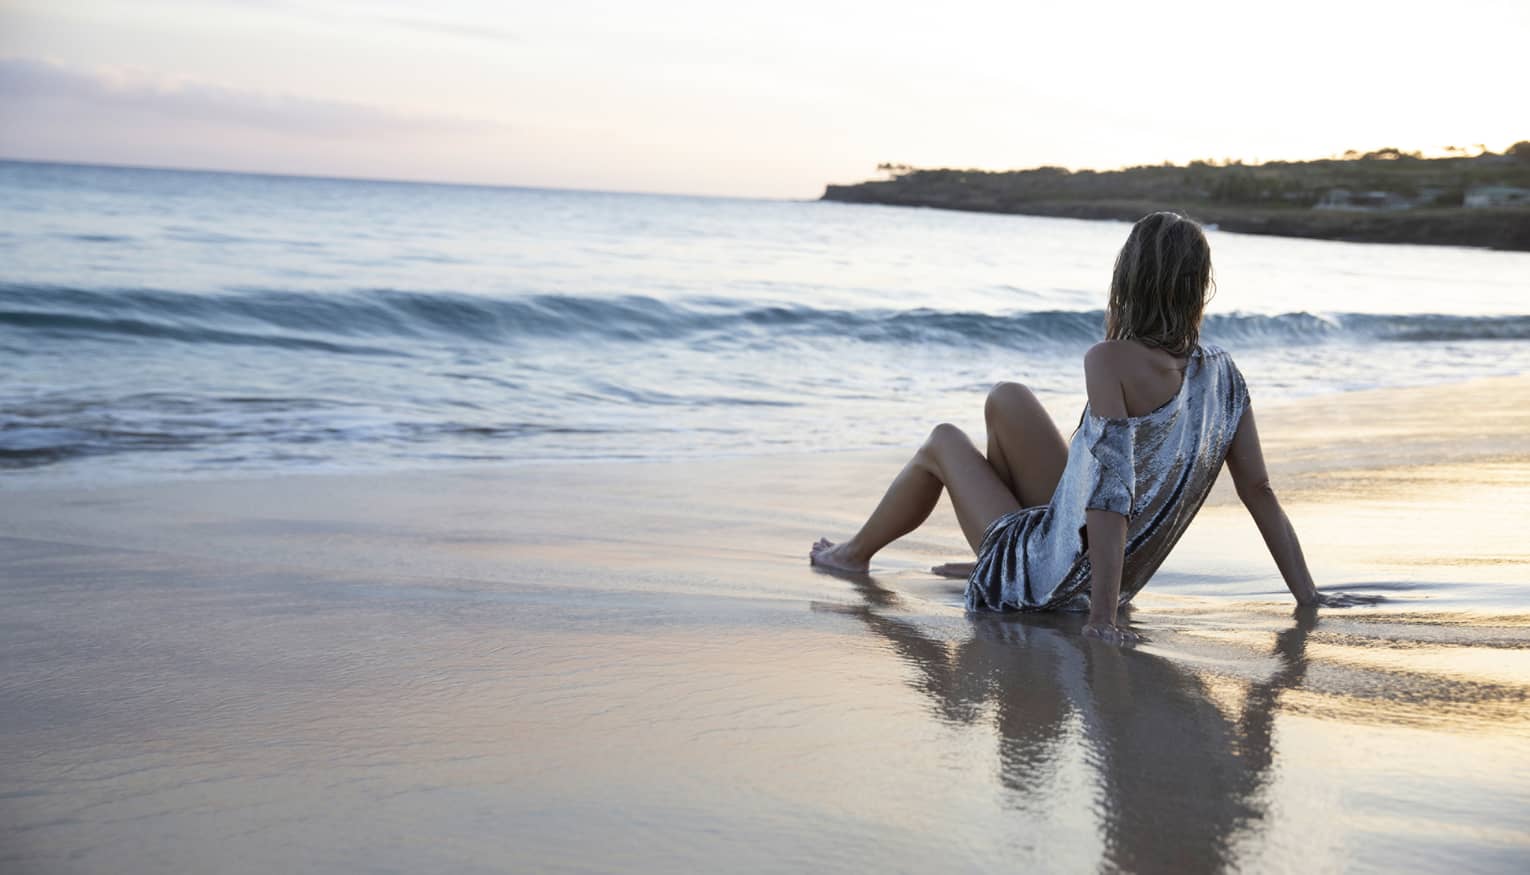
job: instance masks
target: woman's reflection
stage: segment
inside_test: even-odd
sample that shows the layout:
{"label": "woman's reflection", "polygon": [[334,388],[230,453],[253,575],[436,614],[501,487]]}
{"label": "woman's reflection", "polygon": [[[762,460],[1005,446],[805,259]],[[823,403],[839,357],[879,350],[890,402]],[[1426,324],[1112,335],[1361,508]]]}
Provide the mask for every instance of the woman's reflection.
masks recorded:
{"label": "woman's reflection", "polygon": [[1300,684],[1306,672],[1305,641],[1317,618],[1310,609],[1300,612],[1293,627],[1279,634],[1274,650],[1281,666],[1269,680],[1248,684],[1241,718],[1232,719],[1214,704],[1200,678],[1167,659],[1082,637],[1076,627],[1083,620],[1064,615],[970,616],[974,635],[953,646],[926,634],[912,623],[878,614],[871,608],[896,604],[897,596],[864,577],[853,581],[868,604],[845,609],[887,640],[918,675],[910,682],[928,697],[942,719],[973,724],[992,708],[999,736],[1000,781],[1026,808],[1045,800],[1062,754],[1080,735],[1087,746],[1085,761],[1094,772],[1106,867],[1139,872],[1217,871],[1233,861],[1232,841],[1239,828],[1261,818],[1263,802],[1258,792],[1275,757],[1271,727],[1281,691]]}

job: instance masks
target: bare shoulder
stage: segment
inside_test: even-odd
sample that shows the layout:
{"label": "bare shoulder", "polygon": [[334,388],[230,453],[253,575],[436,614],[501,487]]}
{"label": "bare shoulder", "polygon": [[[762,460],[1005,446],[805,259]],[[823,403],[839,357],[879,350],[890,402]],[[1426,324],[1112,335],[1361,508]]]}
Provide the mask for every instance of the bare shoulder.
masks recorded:
{"label": "bare shoulder", "polygon": [[1093,345],[1085,354],[1084,363],[1086,386],[1090,407],[1093,413],[1099,416],[1113,418],[1126,417],[1127,413],[1123,383],[1126,375],[1132,369],[1137,351],[1134,344],[1125,341],[1107,340]]}
{"label": "bare shoulder", "polygon": [[1175,356],[1163,350],[1146,346],[1133,340],[1107,340],[1094,345],[1085,355],[1085,378],[1091,406],[1096,414],[1107,417],[1142,415],[1159,408],[1178,393],[1182,385],[1187,359]]}
{"label": "bare shoulder", "polygon": [[1129,382],[1133,377],[1153,368],[1155,364],[1154,352],[1133,341],[1125,340],[1105,340],[1095,344],[1085,353],[1084,362],[1086,381],[1091,385],[1119,384]]}
{"label": "bare shoulder", "polygon": [[1140,345],[1124,340],[1104,340],[1093,345],[1085,354],[1084,361],[1086,374],[1101,373],[1119,378],[1125,375],[1135,364],[1139,363],[1143,350]]}

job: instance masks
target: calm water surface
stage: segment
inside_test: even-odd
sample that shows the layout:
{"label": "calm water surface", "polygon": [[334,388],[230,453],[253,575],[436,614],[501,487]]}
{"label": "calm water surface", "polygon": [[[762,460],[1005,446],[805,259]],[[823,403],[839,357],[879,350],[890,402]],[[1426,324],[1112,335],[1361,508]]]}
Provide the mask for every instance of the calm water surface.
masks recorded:
{"label": "calm water surface", "polygon": [[[1065,405],[1081,399],[1080,354],[1100,333],[1102,298],[1126,224],[845,205],[328,180],[0,162],[0,460],[13,478],[135,477],[324,468],[398,467],[457,460],[521,462],[553,458],[645,458],[909,444],[937,419],[969,420],[989,384],[1020,379]],[[1235,351],[1259,399],[1530,370],[1530,255],[1440,247],[1361,245],[1211,233],[1220,285],[1205,335]]]}

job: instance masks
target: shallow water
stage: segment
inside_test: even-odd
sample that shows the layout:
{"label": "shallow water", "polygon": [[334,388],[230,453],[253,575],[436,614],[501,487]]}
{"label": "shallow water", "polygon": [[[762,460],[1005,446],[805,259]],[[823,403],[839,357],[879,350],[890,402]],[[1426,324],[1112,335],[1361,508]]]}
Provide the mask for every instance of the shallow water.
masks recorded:
{"label": "shallow water", "polygon": [[[934,421],[967,418],[995,380],[1022,380],[1065,408],[1080,402],[1079,356],[1100,331],[1102,297],[1125,224],[832,204],[591,193],[153,171],[0,162],[0,388],[0,463],[8,479],[89,480],[558,459],[708,457],[743,453],[904,445]],[[1382,385],[1415,385],[1530,369],[1530,253],[1307,241],[1212,232],[1219,286],[1205,334],[1234,350],[1259,401]]]}
{"label": "shallow water", "polygon": [[[966,617],[958,584],[924,570],[961,552],[949,510],[878,557],[872,576],[848,580],[810,570],[805,545],[852,528],[901,461],[897,453],[781,455],[692,463],[564,464],[373,475],[260,477],[18,489],[0,516],[0,868],[24,872],[320,871],[1009,871],[1524,871],[1530,844],[1530,562],[1518,523],[1530,509],[1530,458],[1513,415],[1491,415],[1491,399],[1523,399],[1522,379],[1266,407],[1262,425],[1321,588],[1379,600],[1359,608],[1295,612],[1245,513],[1218,492],[1128,615],[1148,643],[1125,651],[1079,636],[1079,617]],[[1413,400],[1427,415],[1376,418]],[[1455,462],[1419,466],[1450,445]],[[1338,429],[1336,408],[1358,415]]]}
{"label": "shallow water", "polygon": [[[943,870],[1065,870],[1331,872],[1517,872],[1530,860],[1530,626],[1478,616],[1472,624],[1382,622],[1358,612],[1293,613],[1290,607],[1176,597],[1149,600],[1136,614],[1152,642],[1130,651],[1080,637],[1076,618],[964,616],[908,594],[900,574],[857,583],[817,577],[817,598],[761,597],[755,586],[803,588],[742,550],[707,564],[719,579],[708,595],[626,589],[635,580],[666,588],[659,566],[586,544],[581,586],[308,571],[143,552],[66,548],[0,539],[11,578],[0,657],[0,735],[11,753],[0,777],[0,863],[17,872],[254,872],[338,869],[579,872]],[[626,584],[606,590],[600,566],[620,560]]]}

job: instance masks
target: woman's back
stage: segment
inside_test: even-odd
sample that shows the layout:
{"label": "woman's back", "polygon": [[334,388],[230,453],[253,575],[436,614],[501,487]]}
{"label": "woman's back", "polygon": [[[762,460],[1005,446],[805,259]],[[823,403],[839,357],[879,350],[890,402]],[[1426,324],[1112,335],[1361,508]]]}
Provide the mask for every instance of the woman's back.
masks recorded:
{"label": "woman's back", "polygon": [[[965,594],[969,610],[1087,609],[1090,569],[1085,540],[1085,513],[1092,509],[1113,511],[1127,517],[1127,536],[1120,592],[1123,603],[1142,587],[1183,533],[1215,481],[1248,403],[1247,388],[1231,357],[1217,347],[1199,346],[1185,359],[1183,376],[1170,391],[1163,387],[1175,374],[1167,367],[1119,371],[1129,377],[1107,387],[1121,397],[1128,417],[1101,416],[1088,405],[1070,444],[1068,462],[1049,505],[1026,508],[995,520],[985,537]],[[1105,355],[1137,357],[1136,343],[1103,344]],[[1107,368],[1089,367],[1090,380]],[[1091,398],[1101,396],[1092,386]]]}
{"label": "woman's back", "polygon": [[1108,416],[1141,416],[1156,409],[1178,394],[1188,361],[1188,356],[1178,356],[1131,340],[1108,340],[1095,345],[1089,352],[1086,362],[1086,376],[1097,383],[1108,379],[1112,385],[1089,385],[1090,398],[1112,393],[1118,387],[1123,396],[1124,410],[1099,409],[1095,412]]}

